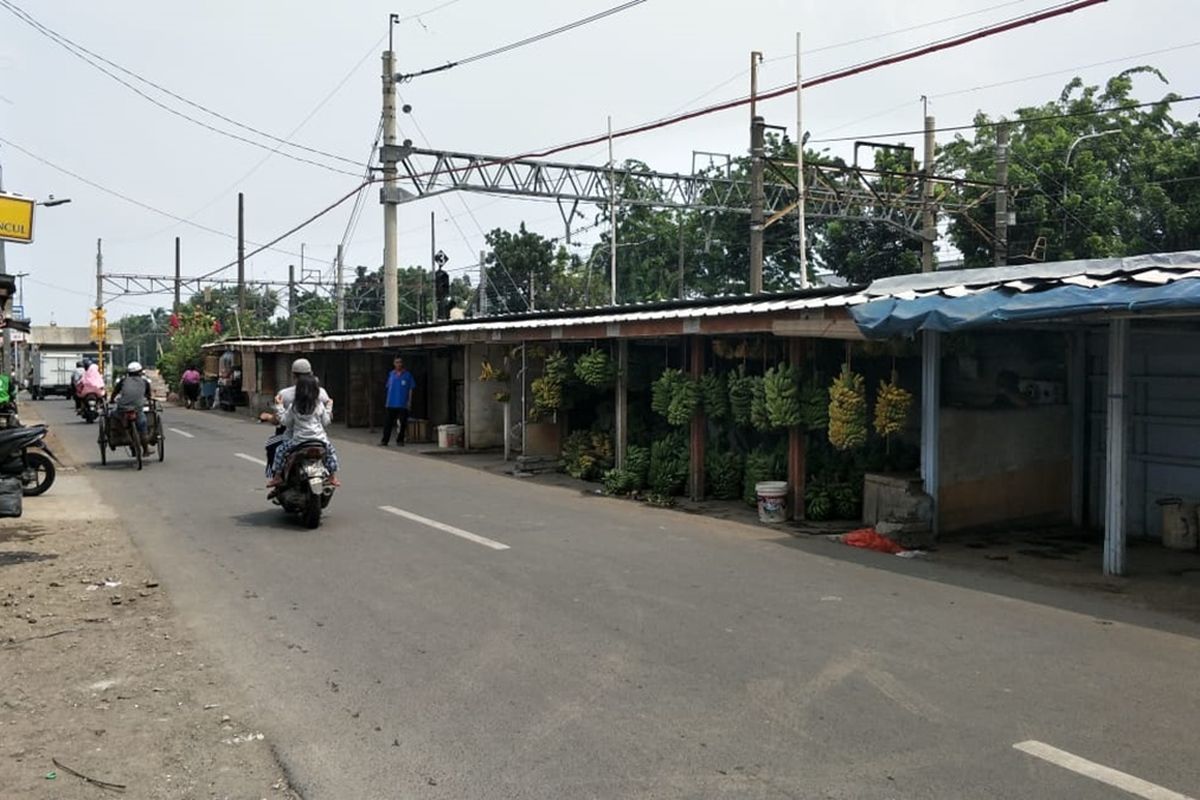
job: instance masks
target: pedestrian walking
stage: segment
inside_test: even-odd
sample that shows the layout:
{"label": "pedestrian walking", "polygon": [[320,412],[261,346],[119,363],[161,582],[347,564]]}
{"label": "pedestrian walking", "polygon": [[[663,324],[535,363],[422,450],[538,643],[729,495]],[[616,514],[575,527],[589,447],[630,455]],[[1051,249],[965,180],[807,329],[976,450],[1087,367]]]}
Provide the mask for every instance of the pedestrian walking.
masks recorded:
{"label": "pedestrian walking", "polygon": [[403,358],[397,356],[393,363],[393,370],[389,373],[386,385],[386,416],[381,446],[388,446],[393,430],[396,429],[396,441],[399,446],[404,446],[407,426],[411,405],[412,393],[416,386],[415,380],[412,375],[404,366]]}

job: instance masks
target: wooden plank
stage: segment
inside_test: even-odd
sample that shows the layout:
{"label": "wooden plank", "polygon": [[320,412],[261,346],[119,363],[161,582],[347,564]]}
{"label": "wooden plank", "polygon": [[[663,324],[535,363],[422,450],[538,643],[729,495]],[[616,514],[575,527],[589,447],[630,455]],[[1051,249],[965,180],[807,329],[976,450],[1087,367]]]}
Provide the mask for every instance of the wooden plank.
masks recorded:
{"label": "wooden plank", "polygon": [[[788,432],[788,449],[787,476],[789,488],[788,511],[791,519],[802,520],[806,517],[804,500],[806,487],[806,432],[804,426],[791,426]],[[789,342],[788,353],[790,365],[798,370],[803,366],[807,342],[799,339],[794,339]]]}
{"label": "wooden plank", "polygon": [[[692,500],[703,500],[705,492],[705,450],[707,427],[706,418],[702,411],[696,413],[691,420],[690,434],[689,485],[689,495]],[[693,336],[689,338],[690,346],[690,376],[697,381],[704,373],[707,344],[707,339],[701,336]]]}

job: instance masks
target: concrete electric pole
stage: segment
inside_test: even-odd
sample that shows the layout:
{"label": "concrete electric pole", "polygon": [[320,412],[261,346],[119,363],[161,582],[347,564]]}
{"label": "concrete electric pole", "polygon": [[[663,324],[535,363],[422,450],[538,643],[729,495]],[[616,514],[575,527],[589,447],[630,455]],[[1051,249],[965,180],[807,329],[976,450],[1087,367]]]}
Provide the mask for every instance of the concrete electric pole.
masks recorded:
{"label": "concrete electric pole", "polygon": [[336,262],[336,328],[340,331],[345,330],[345,289],[344,278],[343,245],[337,245]]}
{"label": "concrete electric pole", "polygon": [[760,294],[763,290],[763,263],[764,259],[763,240],[765,225],[764,208],[765,204],[764,187],[765,131],[765,120],[757,114],[758,67],[762,60],[762,54],[758,52],[751,52],[751,127],[750,131],[751,137],[750,151],[751,159],[751,202],[749,236],[749,257],[750,263],[749,288],[750,294]]}
{"label": "concrete electric pole", "polygon": [[921,260],[922,272],[931,272],[935,270],[935,246],[937,235],[936,210],[934,199],[934,187],[931,179],[934,174],[935,146],[935,118],[926,114],[924,121],[924,149],[922,169],[923,176],[922,195],[922,256]]}
{"label": "concrete electric pole", "polygon": [[381,151],[381,161],[383,165],[384,185],[380,195],[384,209],[384,326],[394,326],[398,324],[398,281],[397,277],[398,257],[398,197],[397,140],[396,97],[395,86],[396,74],[393,45],[393,27],[400,17],[392,13],[389,17],[389,48],[383,55],[382,84],[383,147]]}
{"label": "concrete electric pole", "polygon": [[1009,222],[1008,201],[1008,178],[1009,156],[1008,150],[1009,134],[1008,126],[1002,124],[996,128],[996,190],[994,223],[995,229],[994,266],[1006,266],[1008,259],[1008,226]]}

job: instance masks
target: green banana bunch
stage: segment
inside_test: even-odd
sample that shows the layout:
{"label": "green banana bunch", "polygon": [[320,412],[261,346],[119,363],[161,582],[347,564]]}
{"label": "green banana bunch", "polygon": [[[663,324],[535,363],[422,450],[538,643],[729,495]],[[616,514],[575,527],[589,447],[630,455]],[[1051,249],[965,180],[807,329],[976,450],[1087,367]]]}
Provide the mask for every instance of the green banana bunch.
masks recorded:
{"label": "green banana bunch", "polygon": [[773,426],[771,422],[766,399],[764,380],[762,377],[755,377],[751,379],[752,396],[750,412],[750,416],[753,427],[760,431],[765,432],[772,430]]}
{"label": "green banana bunch", "polygon": [[764,399],[767,418],[773,428],[785,428],[801,424],[801,412],[798,373],[794,367],[786,364],[780,364],[768,369],[763,379]]}
{"label": "green banana bunch", "polygon": [[701,378],[700,383],[701,404],[705,413],[710,420],[717,421],[725,418],[729,413],[730,396],[725,376],[710,370]]}
{"label": "green banana bunch", "polygon": [[587,385],[599,388],[610,386],[614,383],[616,375],[615,367],[606,351],[594,348],[579,357],[575,364],[574,370],[577,378]]}
{"label": "green banana bunch", "polygon": [[829,424],[829,395],[828,390],[822,388],[818,378],[804,384],[800,392],[801,424],[810,431],[825,430]]}
{"label": "green banana bunch", "polygon": [[754,379],[746,375],[744,364],[728,379],[729,391],[729,408],[735,424],[744,427],[749,427],[753,424],[751,414],[754,389]]}

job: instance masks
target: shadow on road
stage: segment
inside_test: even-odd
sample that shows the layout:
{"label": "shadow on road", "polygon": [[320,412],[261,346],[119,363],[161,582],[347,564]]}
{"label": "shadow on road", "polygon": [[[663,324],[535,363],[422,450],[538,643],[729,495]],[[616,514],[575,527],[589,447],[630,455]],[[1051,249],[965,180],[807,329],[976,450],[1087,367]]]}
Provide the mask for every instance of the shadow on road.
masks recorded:
{"label": "shadow on road", "polygon": [[1163,610],[1139,605],[1140,598],[1133,591],[1126,594],[1109,591],[1102,592],[1078,587],[1042,584],[1021,577],[968,569],[956,564],[941,563],[936,560],[902,559],[891,555],[850,547],[820,538],[802,538],[786,535],[768,540],[783,547],[931,582],[992,594],[1016,600],[1043,605],[1091,617],[1099,624],[1118,622],[1200,639],[1200,620],[1171,608]]}

